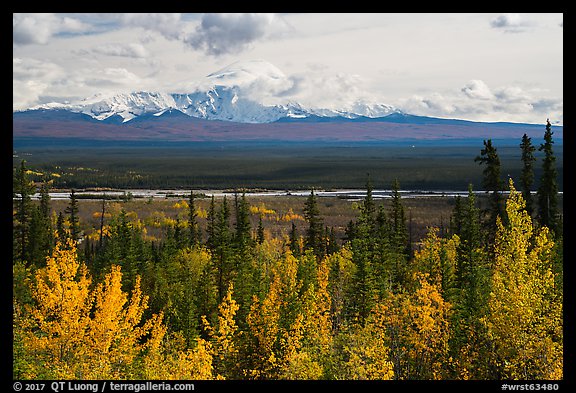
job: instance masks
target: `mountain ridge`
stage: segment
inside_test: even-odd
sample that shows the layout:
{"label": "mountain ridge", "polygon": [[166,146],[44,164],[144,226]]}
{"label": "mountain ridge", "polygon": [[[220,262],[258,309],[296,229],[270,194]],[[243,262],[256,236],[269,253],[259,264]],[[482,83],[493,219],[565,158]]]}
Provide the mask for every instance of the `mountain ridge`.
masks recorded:
{"label": "mountain ridge", "polygon": [[128,122],[140,116],[148,114],[159,114],[167,110],[178,110],[189,116],[211,120],[222,120],[243,123],[270,123],[285,118],[303,118],[312,116],[354,118],[361,116],[380,117],[396,112],[396,108],[386,104],[358,99],[342,107],[312,107],[293,100],[286,100],[287,93],[295,88],[294,81],[275,66],[264,60],[249,60],[236,62],[208,75],[203,79],[192,83],[183,83],[178,92],[168,92],[144,90],[111,94],[98,94],[73,102],[52,102],[39,105],[20,111],[43,109],[51,110],[60,109],[86,114],[98,120],[104,120],[119,115],[123,122]]}
{"label": "mountain ridge", "polygon": [[368,117],[373,118],[382,117],[399,111],[391,106],[384,104],[356,102],[354,110],[337,110],[325,108],[308,108],[299,103],[291,102],[285,104],[265,105],[246,97],[238,86],[215,86],[206,90],[200,90],[190,93],[167,93],[143,91],[128,93],[121,93],[111,96],[95,96],[73,103],[62,103],[52,102],[13,112],[24,112],[34,110],[64,110],[88,115],[98,120],[105,120],[114,116],[120,116],[125,123],[146,114],[159,114],[167,110],[177,110],[188,116],[210,120],[222,120],[243,123],[271,123],[286,118],[291,119],[306,118],[311,116],[322,117],[339,117],[353,119],[359,117]]}
{"label": "mountain ridge", "polygon": [[[361,99],[332,108],[308,106],[292,101],[271,104],[269,99],[283,97],[294,88],[294,82],[273,65],[263,60],[237,62],[210,74],[194,86],[182,84],[182,92],[141,91],[113,94],[98,94],[80,101],[59,103],[55,102],[40,105],[24,110],[13,111],[13,138],[73,138],[117,141],[121,140],[216,141],[234,140],[249,141],[273,140],[290,141],[358,141],[371,142],[406,140],[449,140],[477,138],[521,138],[525,131],[530,137],[542,137],[544,124],[497,122],[490,123],[412,115],[387,104]],[[562,138],[562,126],[555,126],[558,140]]]}
{"label": "mountain ridge", "polygon": [[[268,123],[243,123],[220,120],[208,120],[189,116],[177,110],[167,110],[159,114],[148,114],[140,116],[128,122],[123,122],[120,117],[110,117],[105,120],[97,120],[85,113],[75,113],[60,109],[37,109],[37,110],[13,113],[13,140],[29,140],[41,138],[49,138],[53,140],[81,140],[124,141],[180,141],[184,142],[231,141],[259,142],[264,141],[304,142],[311,141],[348,142],[365,142],[374,143],[407,141],[411,144],[419,141],[426,142],[448,143],[458,140],[507,139],[520,141],[524,133],[535,140],[540,140],[544,134],[545,124],[505,123],[487,123],[413,116],[414,115],[392,115],[380,118],[358,118],[354,119],[313,117]],[[555,140],[561,143],[563,138],[563,126],[553,126]]]}

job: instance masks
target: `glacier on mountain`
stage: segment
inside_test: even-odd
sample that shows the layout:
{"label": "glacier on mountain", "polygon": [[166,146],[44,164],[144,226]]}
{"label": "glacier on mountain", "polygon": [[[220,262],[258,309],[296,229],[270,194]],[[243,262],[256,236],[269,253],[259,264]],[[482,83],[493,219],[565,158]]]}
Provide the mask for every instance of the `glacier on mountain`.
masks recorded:
{"label": "glacier on mountain", "polygon": [[351,119],[362,117],[376,118],[386,116],[399,111],[389,105],[358,100],[342,108],[321,108],[305,107],[300,103],[288,101],[283,103],[266,104],[266,96],[276,96],[290,89],[292,85],[290,79],[275,66],[263,60],[248,60],[234,63],[220,70],[210,74],[189,93],[171,93],[143,91],[110,95],[98,95],[73,103],[51,103],[40,105],[29,109],[61,109],[86,114],[98,120],[104,120],[114,116],[119,116],[126,122],[145,114],[160,115],[169,110],[177,110],[189,116],[209,120],[219,120],[243,123],[271,123],[284,118],[301,119],[312,116],[333,118],[340,117]]}

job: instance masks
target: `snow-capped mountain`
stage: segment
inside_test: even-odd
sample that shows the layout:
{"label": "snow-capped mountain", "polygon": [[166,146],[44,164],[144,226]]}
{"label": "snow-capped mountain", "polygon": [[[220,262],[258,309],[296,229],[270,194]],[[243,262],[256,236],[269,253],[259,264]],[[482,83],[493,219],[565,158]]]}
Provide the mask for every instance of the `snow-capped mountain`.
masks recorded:
{"label": "snow-capped mountain", "polygon": [[151,113],[158,113],[170,108],[175,108],[175,103],[174,99],[171,95],[163,93],[145,92],[139,92],[127,94],[118,94],[111,96],[96,95],[76,103],[68,104],[51,103],[31,109],[64,109],[73,112],[84,113],[98,120],[104,120],[112,116],[117,115],[121,117],[125,122],[144,114]]}
{"label": "snow-capped mountain", "polygon": [[235,63],[209,75],[203,80],[192,85],[190,93],[141,92],[123,93],[109,96],[98,95],[73,103],[53,103],[45,104],[29,109],[57,109],[86,114],[98,120],[103,120],[119,116],[124,123],[144,114],[160,115],[169,110],[176,110],[193,117],[209,120],[220,120],[244,123],[271,123],[285,118],[302,119],[312,116],[333,118],[340,117],[351,119],[362,117],[382,117],[399,111],[386,104],[363,101],[357,101],[343,108],[319,108],[305,107],[297,102],[269,103],[270,98],[276,98],[292,87],[293,82],[275,66],[263,60],[252,60]]}

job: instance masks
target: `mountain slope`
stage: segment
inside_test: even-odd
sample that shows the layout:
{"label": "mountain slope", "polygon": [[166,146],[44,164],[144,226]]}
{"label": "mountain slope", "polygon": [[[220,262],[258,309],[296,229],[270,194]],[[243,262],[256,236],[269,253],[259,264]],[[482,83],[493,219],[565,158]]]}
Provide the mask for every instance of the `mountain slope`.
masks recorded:
{"label": "mountain slope", "polygon": [[[273,65],[263,60],[254,60],[234,63],[206,76],[202,82],[183,86],[183,92],[175,93],[151,92],[144,91],[111,95],[98,95],[72,103],[49,103],[25,111],[13,112],[13,140],[30,140],[37,138],[125,141],[322,141],[330,142],[347,141],[357,142],[442,141],[481,139],[520,139],[525,132],[531,137],[541,138],[544,126],[512,123],[484,123],[453,119],[443,119],[406,114],[387,104],[362,100],[350,102],[338,108],[307,107],[297,102],[270,103],[295,87],[294,82]],[[562,140],[562,127],[554,127],[556,140]]]}
{"label": "mountain slope", "polygon": [[86,114],[98,120],[106,120],[110,122],[128,122],[146,114],[160,114],[167,110],[177,110],[190,116],[208,120],[220,120],[244,123],[271,123],[285,118],[330,117],[356,118],[361,116],[376,117],[384,116],[397,111],[387,104],[360,101],[353,102],[346,108],[310,108],[294,102],[266,103],[271,98],[277,98],[293,87],[293,81],[272,64],[262,60],[253,60],[234,63],[216,72],[209,74],[205,79],[189,86],[189,92],[177,93],[149,92],[145,91],[107,95],[100,94],[72,103],[62,103],[54,102],[37,106],[31,109],[64,110]]}
{"label": "mountain slope", "polygon": [[[67,141],[94,140],[107,141],[112,144],[116,141],[199,142],[213,141],[276,142],[351,142],[374,143],[465,143],[479,144],[482,139],[506,139],[519,142],[525,133],[536,141],[541,139],[545,129],[544,125],[505,123],[484,123],[445,119],[405,116],[400,118],[395,115],[374,119],[364,117],[355,119],[311,117],[266,123],[256,123],[252,124],[217,120],[207,120],[189,116],[178,110],[170,109],[161,113],[141,115],[128,122],[99,121],[83,113],[74,113],[62,110],[38,110],[13,113],[13,141],[31,141],[45,139]],[[562,127],[553,127],[555,142],[562,143]]]}

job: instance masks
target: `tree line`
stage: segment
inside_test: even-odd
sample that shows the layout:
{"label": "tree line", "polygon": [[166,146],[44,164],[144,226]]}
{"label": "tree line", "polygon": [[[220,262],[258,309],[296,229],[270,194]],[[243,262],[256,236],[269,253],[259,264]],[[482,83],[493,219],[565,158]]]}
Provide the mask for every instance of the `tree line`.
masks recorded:
{"label": "tree line", "polygon": [[236,193],[233,200],[212,198],[202,231],[192,191],[189,196],[187,225],[168,227],[162,241],[145,240],[140,226],[123,211],[109,219],[109,228],[104,231],[104,200],[98,240],[83,238],[79,228],[78,203],[73,191],[67,209],[52,223],[47,181],[40,188],[40,201],[35,205],[30,198],[36,187],[28,180],[25,162],[15,169],[13,235],[13,377],[20,379],[520,379],[563,379],[562,219],[558,211],[552,133],[548,122],[541,150],[545,152],[542,181],[535,202],[531,197],[535,148],[525,134],[520,145],[524,167],[518,191],[512,179],[507,182],[508,197],[504,197],[497,150],[488,139],[475,161],[484,166],[484,189],[490,192],[491,202],[486,210],[480,210],[471,184],[467,198],[457,197],[448,230],[431,227],[415,248],[409,236],[399,182],[394,181],[390,207],[372,199],[373,183],[369,176],[357,219],[348,223],[345,240],[337,242],[333,230],[324,224],[313,189],[303,205],[306,230],[300,234],[294,224],[285,236],[272,237],[265,233],[261,217],[257,228],[251,226],[249,205],[244,194]]}

